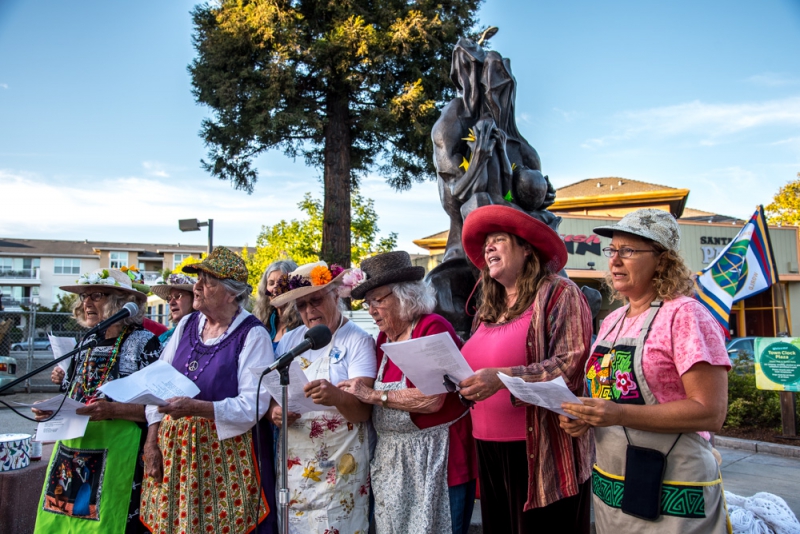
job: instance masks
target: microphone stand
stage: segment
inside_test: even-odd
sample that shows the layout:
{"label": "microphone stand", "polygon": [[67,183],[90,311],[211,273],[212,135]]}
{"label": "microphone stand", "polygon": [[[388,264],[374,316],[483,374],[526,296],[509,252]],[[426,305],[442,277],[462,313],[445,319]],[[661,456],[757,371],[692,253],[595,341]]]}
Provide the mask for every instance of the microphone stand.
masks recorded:
{"label": "microphone stand", "polygon": [[279,369],[282,400],[281,451],[280,459],[281,463],[281,484],[279,492],[279,504],[281,511],[281,517],[282,521],[281,528],[283,534],[289,534],[289,500],[287,459],[288,450],[288,431],[287,427],[288,417],[288,387],[290,383],[289,374],[290,365],[286,365]]}
{"label": "microphone stand", "polygon": [[76,346],[76,348],[60,357],[55,359],[15,380],[5,385],[0,387],[0,394],[12,388],[39,373],[66,359],[78,354],[82,350],[89,348],[93,348],[97,343],[97,336],[95,339],[83,345]]}

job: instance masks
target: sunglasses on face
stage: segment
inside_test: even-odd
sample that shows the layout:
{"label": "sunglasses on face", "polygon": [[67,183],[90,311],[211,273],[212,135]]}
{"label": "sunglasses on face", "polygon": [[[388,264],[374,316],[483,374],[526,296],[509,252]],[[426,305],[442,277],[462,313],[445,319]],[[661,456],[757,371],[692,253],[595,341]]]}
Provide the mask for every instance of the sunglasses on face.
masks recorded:
{"label": "sunglasses on face", "polygon": [[108,295],[108,293],[97,291],[99,292],[83,293],[79,294],[79,298],[80,302],[84,302],[85,300],[90,299],[94,302],[98,302]]}
{"label": "sunglasses on face", "polygon": [[445,374],[443,377],[443,384],[446,389],[449,393],[457,393],[460,401],[465,407],[470,408],[474,406],[475,402],[467,399],[462,396],[459,392],[460,388],[458,387],[457,382],[453,380],[450,376]]}

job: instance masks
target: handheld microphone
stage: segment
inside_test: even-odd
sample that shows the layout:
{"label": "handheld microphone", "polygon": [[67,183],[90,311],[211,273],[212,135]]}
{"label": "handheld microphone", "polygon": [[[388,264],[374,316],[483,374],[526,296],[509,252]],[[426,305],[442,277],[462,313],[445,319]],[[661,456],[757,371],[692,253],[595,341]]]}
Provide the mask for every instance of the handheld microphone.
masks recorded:
{"label": "handheld microphone", "polygon": [[324,325],[318,325],[308,330],[304,336],[304,340],[294,348],[280,356],[277,360],[262,373],[262,377],[272,371],[281,369],[289,365],[294,358],[303,353],[309,350],[315,350],[324,347],[330,343],[332,336],[330,329]]}
{"label": "handheld microphone", "polygon": [[112,325],[126,318],[137,314],[139,310],[138,306],[135,303],[129,302],[124,305],[122,309],[111,317],[99,323],[89,330],[85,335],[85,337],[95,333],[104,331]]}

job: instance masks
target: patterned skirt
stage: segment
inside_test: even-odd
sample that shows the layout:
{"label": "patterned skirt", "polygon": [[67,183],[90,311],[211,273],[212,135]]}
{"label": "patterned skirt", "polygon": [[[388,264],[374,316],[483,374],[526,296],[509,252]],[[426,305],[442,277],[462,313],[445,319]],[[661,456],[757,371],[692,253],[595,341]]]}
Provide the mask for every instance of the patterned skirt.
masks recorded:
{"label": "patterned skirt", "polygon": [[201,532],[243,534],[254,531],[257,512],[259,524],[271,512],[261,486],[251,432],[219,441],[214,422],[204,418],[194,417],[175,419],[166,416],[160,424],[158,442],[163,458],[163,479],[160,483],[150,478],[146,479],[141,502],[141,521],[154,533],[178,533]]}

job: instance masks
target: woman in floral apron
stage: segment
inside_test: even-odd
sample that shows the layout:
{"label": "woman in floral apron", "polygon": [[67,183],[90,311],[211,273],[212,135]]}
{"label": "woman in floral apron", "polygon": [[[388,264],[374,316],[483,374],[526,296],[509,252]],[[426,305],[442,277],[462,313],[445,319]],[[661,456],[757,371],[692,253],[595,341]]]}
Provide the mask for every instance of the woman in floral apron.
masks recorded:
{"label": "woman in floral apron", "polygon": [[256,414],[257,378],[249,369],[269,365],[274,359],[269,335],[263,325],[242,307],[251,293],[246,266],[241,258],[225,247],[217,247],[203,262],[184,266],[183,271],[199,275],[193,288],[195,312],[181,319],[161,358],[194,382],[201,391],[195,398],[177,397],[167,399],[168,406],[147,406],[148,434],[145,448],[146,480],[141,502],[142,522],[154,533],[208,532],[238,534],[250,533],[269,534],[276,532],[277,514],[275,503],[272,435],[265,420],[258,424],[269,403],[268,393],[262,389],[259,410]]}
{"label": "woman in floral apron", "polygon": [[[599,235],[613,238],[604,252],[609,259],[609,283],[614,295],[627,303],[604,320],[585,370],[590,397],[581,404],[564,404],[564,409],[578,419],[560,418],[562,427],[572,435],[582,435],[589,427],[595,427],[597,459],[592,475],[597,533],[642,532],[676,533],[725,533],[729,528],[720,471],[709,443],[710,433],[719,430],[725,419],[727,403],[727,375],[730,365],[721,328],[706,309],[692,297],[691,274],[678,253],[680,241],[679,225],[669,213],[645,208],[627,215],[616,224],[593,229]],[[649,451],[647,463],[639,463],[637,447],[658,451],[656,466],[665,455],[666,468],[644,482],[645,472],[654,464]],[[626,491],[627,487],[642,488],[643,482],[654,498],[648,503],[638,491]],[[640,467],[631,473],[625,472],[628,465]],[[653,514],[642,515],[641,510],[653,509]],[[664,473],[659,485],[658,475]]]}
{"label": "woman in floral apron", "polygon": [[433,289],[422,282],[424,268],[412,266],[408,252],[394,251],[365,259],[361,265],[367,279],[352,291],[353,298],[362,299],[381,332],[378,337],[378,377],[372,389],[359,380],[348,380],[338,385],[373,407],[372,421],[379,437],[371,466],[371,477],[375,501],[375,520],[378,534],[403,533],[444,533],[467,534],[474,504],[477,459],[468,410],[455,393],[429,396],[420,393],[381,350],[381,344],[447,332],[459,347],[463,344],[446,318],[432,313],[436,303]]}
{"label": "woman in floral apron", "polygon": [[[294,302],[303,322],[301,326],[285,334],[278,345],[277,354],[283,354],[302,342],[309,328],[319,325],[326,325],[332,333],[331,343],[321,349],[308,351],[297,358],[309,381],[304,392],[321,408],[304,414],[288,413],[288,437],[287,465],[278,465],[278,478],[285,467],[288,480],[289,531],[293,533],[344,534],[366,534],[368,530],[369,496],[370,427],[371,407],[336,386],[345,380],[357,378],[372,386],[376,374],[375,343],[371,336],[346,319],[339,308],[340,295],[347,296],[354,285],[364,278],[359,270],[346,271],[334,264],[329,268],[323,261],[302,266],[280,279],[273,293],[272,305],[278,307]],[[281,426],[281,407],[273,401],[270,407],[269,418],[275,425]]]}

